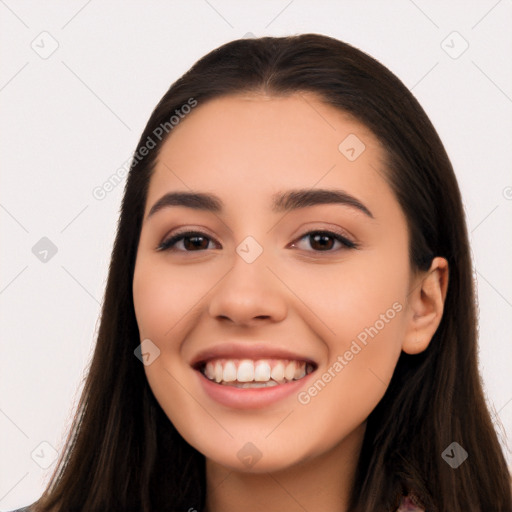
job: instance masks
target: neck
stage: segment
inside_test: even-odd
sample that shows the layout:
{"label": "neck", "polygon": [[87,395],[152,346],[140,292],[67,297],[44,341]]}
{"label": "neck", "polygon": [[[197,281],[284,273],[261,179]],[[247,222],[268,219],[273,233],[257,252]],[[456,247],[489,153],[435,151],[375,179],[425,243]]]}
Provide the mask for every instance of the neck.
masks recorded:
{"label": "neck", "polygon": [[299,512],[319,510],[346,512],[366,426],[365,422],[337,445],[323,454],[278,471],[257,473],[240,472],[226,468],[208,459],[206,461],[206,479],[207,487],[205,512],[254,512],[264,510],[268,512]]}

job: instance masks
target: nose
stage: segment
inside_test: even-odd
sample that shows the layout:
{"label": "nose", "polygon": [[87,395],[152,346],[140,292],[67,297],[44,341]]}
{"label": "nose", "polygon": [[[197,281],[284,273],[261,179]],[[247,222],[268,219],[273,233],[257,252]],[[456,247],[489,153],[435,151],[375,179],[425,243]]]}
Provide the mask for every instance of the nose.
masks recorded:
{"label": "nose", "polygon": [[212,291],[209,307],[209,313],[211,317],[219,320],[228,321],[238,325],[251,325],[265,321],[273,323],[282,321],[286,317],[287,309],[285,294],[285,289],[282,284],[272,271],[267,266],[262,256],[249,264],[236,254],[232,267]]}

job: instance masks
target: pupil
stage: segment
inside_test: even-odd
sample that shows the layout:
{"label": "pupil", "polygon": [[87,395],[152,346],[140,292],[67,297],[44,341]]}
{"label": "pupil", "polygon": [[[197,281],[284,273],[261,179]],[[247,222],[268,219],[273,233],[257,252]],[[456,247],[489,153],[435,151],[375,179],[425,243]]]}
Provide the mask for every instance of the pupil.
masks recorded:
{"label": "pupil", "polygon": [[315,235],[311,235],[313,239],[313,240],[318,241],[319,238],[323,241],[320,243],[320,247],[324,249],[326,248],[326,243],[325,245],[326,240],[331,240],[332,244],[327,243],[327,248],[331,248],[333,242],[332,237],[328,235],[317,234]]}
{"label": "pupil", "polygon": [[[188,249],[191,247],[200,248],[204,248],[204,242],[201,246],[201,242],[197,243],[198,240],[203,240],[203,242],[205,241],[205,237],[199,236],[188,236],[190,237],[185,237],[184,242],[185,247]],[[190,244],[188,244],[187,241],[194,241]]]}

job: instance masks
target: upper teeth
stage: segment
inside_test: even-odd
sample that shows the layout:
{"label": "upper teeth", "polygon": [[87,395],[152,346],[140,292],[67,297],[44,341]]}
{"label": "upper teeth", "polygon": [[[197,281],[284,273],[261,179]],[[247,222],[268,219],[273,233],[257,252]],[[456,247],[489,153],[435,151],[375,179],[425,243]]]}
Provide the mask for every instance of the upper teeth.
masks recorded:
{"label": "upper teeth", "polygon": [[242,383],[253,382],[268,382],[272,380],[279,383],[300,379],[313,370],[312,366],[304,361],[286,360],[275,360],[267,359],[254,361],[249,359],[238,360],[236,359],[218,359],[208,361],[204,367],[203,372],[208,379],[213,380],[218,383],[223,382],[238,382]]}

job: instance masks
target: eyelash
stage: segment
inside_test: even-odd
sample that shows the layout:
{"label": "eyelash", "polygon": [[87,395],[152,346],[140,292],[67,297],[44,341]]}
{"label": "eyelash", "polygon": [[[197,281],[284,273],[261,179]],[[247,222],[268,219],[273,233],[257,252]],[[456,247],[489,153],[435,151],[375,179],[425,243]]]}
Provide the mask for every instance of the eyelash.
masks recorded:
{"label": "eyelash", "polygon": [[[161,243],[157,248],[158,251],[171,251],[191,253],[194,252],[204,252],[204,250],[192,251],[174,249],[174,246],[177,242],[185,238],[197,236],[206,238],[210,240],[214,240],[206,234],[199,231],[185,231],[176,234]],[[316,253],[330,253],[337,252],[344,249],[358,249],[359,245],[356,243],[349,240],[345,237],[338,233],[326,230],[315,230],[305,233],[296,240],[300,241],[309,236],[316,235],[326,235],[338,241],[343,245],[343,249],[334,250],[318,251],[312,250]]]}

